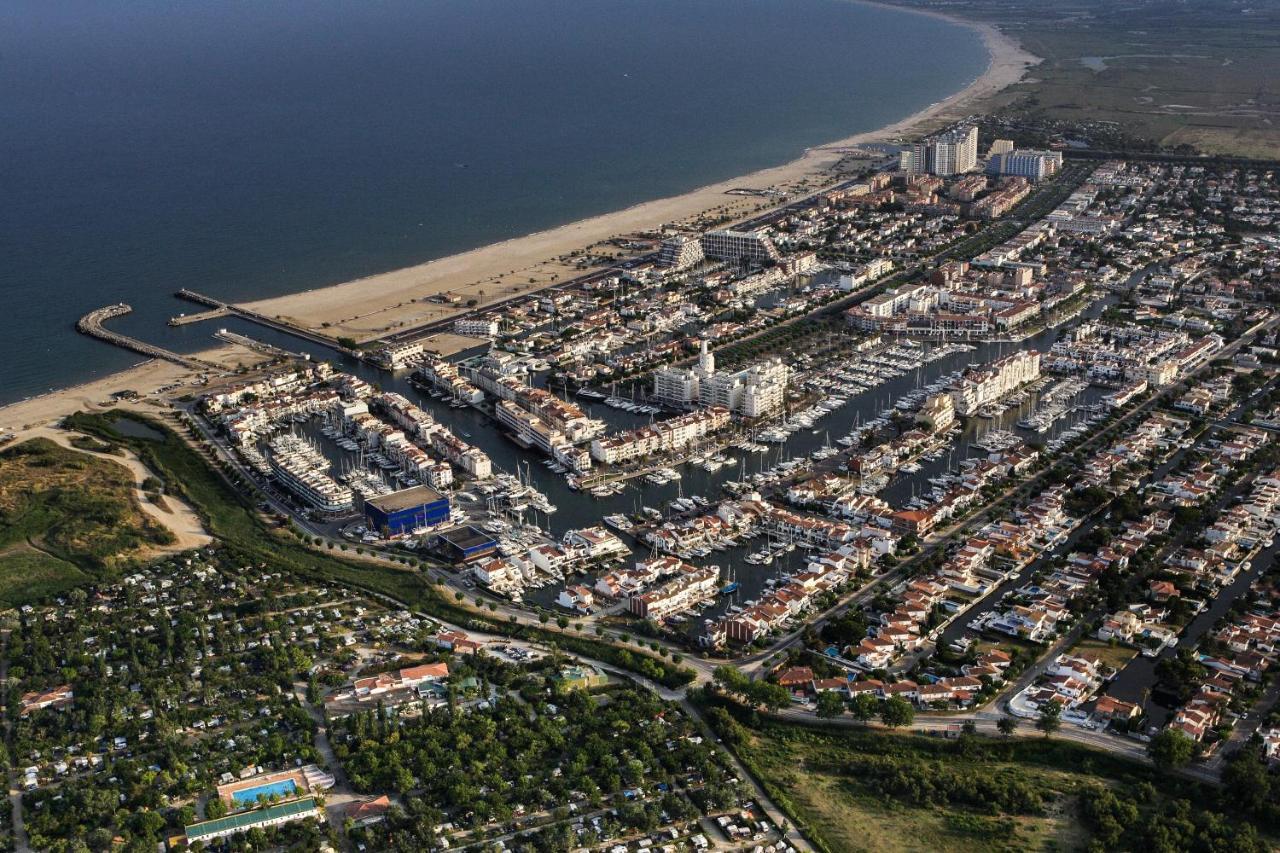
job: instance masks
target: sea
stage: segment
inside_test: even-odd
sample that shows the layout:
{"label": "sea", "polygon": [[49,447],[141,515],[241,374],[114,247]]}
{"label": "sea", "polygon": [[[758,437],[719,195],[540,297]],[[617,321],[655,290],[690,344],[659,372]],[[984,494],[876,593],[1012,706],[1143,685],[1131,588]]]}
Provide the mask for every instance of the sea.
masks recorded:
{"label": "sea", "polygon": [[894,122],[963,88],[985,70],[989,57],[974,31],[942,20],[846,0],[341,0],[199,0],[9,0],[0,14],[0,405],[110,373],[140,362],[140,356],[76,334],[73,322],[91,308],[126,301],[135,311],[110,327],[183,352],[213,347],[214,323],[168,328],[167,318],[193,308],[172,295],[185,287],[237,302],[306,290],[424,261],[691,189],[795,158],[806,148]]}

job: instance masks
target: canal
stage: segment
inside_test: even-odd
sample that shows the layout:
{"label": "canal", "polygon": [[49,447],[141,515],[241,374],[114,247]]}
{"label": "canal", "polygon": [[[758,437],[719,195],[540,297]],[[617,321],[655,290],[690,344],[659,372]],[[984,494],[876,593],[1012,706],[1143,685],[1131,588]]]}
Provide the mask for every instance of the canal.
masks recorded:
{"label": "canal", "polygon": [[[1059,328],[1047,329],[1021,343],[979,343],[973,351],[952,354],[851,397],[846,405],[763,453],[747,454],[731,449],[733,463],[713,473],[691,464],[680,466],[681,479],[657,487],[638,479],[629,482],[624,492],[603,499],[569,489],[564,478],[544,467],[542,454],[517,446],[485,415],[473,409],[455,409],[419,391],[407,381],[407,373],[393,375],[358,360],[299,341],[292,336],[236,318],[224,318],[217,325],[282,348],[311,353],[315,359],[330,359],[338,370],[350,372],[383,389],[395,391],[416,402],[463,439],[488,453],[496,468],[512,473],[522,469],[559,510],[548,516],[539,513],[525,518],[557,538],[567,530],[600,524],[604,515],[635,513],[645,506],[661,510],[676,497],[698,495],[717,501],[723,483],[768,468],[782,460],[805,457],[879,415],[903,395],[971,364],[984,364],[1021,349],[1047,351],[1058,337]],[[963,460],[988,453],[974,445],[987,431],[998,428],[1013,431],[1028,440],[1049,441],[1087,416],[1075,410],[1063,416],[1047,431],[1036,433],[1015,426],[1034,406],[1034,398],[1022,407],[1007,410],[998,419],[968,419],[946,454],[935,460],[921,460],[919,472],[898,475],[880,495],[897,508],[932,488],[927,481],[946,473]],[[692,562],[718,565],[726,579],[731,571],[740,588],[733,596],[722,598],[703,616],[715,619],[733,604],[754,601],[767,591],[770,580],[803,568],[809,557],[799,549],[766,566],[747,563],[744,558],[759,546],[747,543]],[[577,397],[577,401],[591,416],[605,419],[613,430],[632,428],[650,419]],[[538,604],[550,605],[560,588],[550,586],[528,592],[527,599]],[[1104,392],[1089,387],[1075,401],[1086,405],[1098,401]],[[1112,300],[1106,297],[1087,308],[1084,318],[1097,317]],[[345,461],[332,454],[332,443],[320,442],[337,466]],[[700,633],[701,625],[690,625],[691,632]],[[484,350],[483,345],[459,358]]]}

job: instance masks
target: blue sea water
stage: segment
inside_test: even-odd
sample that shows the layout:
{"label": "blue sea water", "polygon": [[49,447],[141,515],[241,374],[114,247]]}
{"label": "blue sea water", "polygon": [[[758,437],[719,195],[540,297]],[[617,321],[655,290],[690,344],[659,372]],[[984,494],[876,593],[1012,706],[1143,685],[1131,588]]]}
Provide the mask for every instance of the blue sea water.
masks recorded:
{"label": "blue sea water", "polygon": [[308,289],[419,262],[682,191],[791,159],[806,147],[893,122],[962,88],[986,67],[987,55],[974,32],[930,17],[837,0],[331,0],[201,0],[14,0],[0,5],[0,195],[0,403],[122,369],[140,357],[75,334],[71,325],[85,310],[126,300],[136,311],[111,327],[184,351],[211,346],[210,325],[168,329],[164,319],[190,307],[170,295],[182,286],[238,301]]}

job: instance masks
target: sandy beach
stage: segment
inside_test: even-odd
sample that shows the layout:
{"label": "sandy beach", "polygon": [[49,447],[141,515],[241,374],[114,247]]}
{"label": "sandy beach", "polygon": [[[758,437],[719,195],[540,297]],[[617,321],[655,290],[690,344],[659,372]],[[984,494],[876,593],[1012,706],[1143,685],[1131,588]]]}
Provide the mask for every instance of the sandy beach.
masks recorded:
{"label": "sandy beach", "polygon": [[[361,341],[457,315],[470,300],[482,306],[568,279],[583,272],[564,260],[569,253],[620,237],[654,233],[662,227],[692,227],[696,221],[713,217],[731,222],[767,208],[757,196],[727,195],[728,190],[744,188],[778,190],[787,198],[814,191],[834,181],[831,169],[857,145],[915,137],[968,114],[972,105],[1018,81],[1039,60],[993,26],[955,18],[935,12],[906,9],[885,4],[870,4],[943,19],[979,32],[992,59],[986,71],[961,91],[891,125],[810,148],[794,161],[673,196],[420,264],[327,287],[250,303],[251,308],[331,336],[347,336]],[[446,293],[457,295],[462,302],[449,305],[430,299]],[[445,353],[456,349],[456,342],[438,342],[435,348]]]}
{"label": "sandy beach", "polygon": [[[0,408],[0,433],[14,433],[18,441],[39,433],[42,429],[77,411],[101,411],[115,407],[136,409],[154,414],[169,407],[159,397],[177,397],[186,394],[198,394],[204,386],[198,384],[198,372],[166,361],[151,359],[106,377],[30,398]],[[262,355],[237,345],[228,345],[195,354],[200,358],[222,366],[230,371],[239,366],[251,367],[266,361]],[[138,396],[137,400],[117,399],[111,395],[126,391]]]}
{"label": "sandy beach", "polygon": [[[310,328],[323,335],[367,340],[404,328],[444,319],[462,312],[470,299],[484,306],[582,274],[569,253],[599,245],[619,236],[644,234],[655,236],[660,228],[698,229],[713,221],[731,223],[797,196],[816,191],[834,182],[833,168],[861,144],[911,139],[969,114],[973,106],[1018,81],[1039,60],[993,26],[931,12],[869,2],[908,13],[941,18],[979,33],[991,57],[986,71],[960,91],[893,124],[810,148],[791,162],[672,196],[409,267],[339,284],[247,304],[250,308]],[[110,395],[126,389],[153,400],[130,405],[153,408],[165,405],[155,397],[197,393],[196,374],[175,364],[152,360],[101,379],[0,407],[0,432],[29,433],[76,411],[119,405]],[[262,362],[262,356],[239,346],[226,346],[197,355],[230,368]],[[477,341],[442,333],[427,345],[445,354],[476,345]],[[745,188],[782,193],[766,203],[756,195],[730,195],[727,191]],[[461,300],[448,305],[432,299],[450,292]],[[609,254],[618,254],[618,247],[606,243]]]}

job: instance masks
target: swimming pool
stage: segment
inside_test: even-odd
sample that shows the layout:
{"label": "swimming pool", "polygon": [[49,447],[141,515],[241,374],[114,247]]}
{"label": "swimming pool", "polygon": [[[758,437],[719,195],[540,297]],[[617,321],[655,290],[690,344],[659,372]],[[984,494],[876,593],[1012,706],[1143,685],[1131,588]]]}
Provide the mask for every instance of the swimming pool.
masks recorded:
{"label": "swimming pool", "polygon": [[274,793],[279,799],[290,796],[297,792],[297,786],[293,779],[285,779],[276,782],[265,784],[234,792],[231,797],[235,806],[241,808],[257,805],[259,796],[271,797]]}

